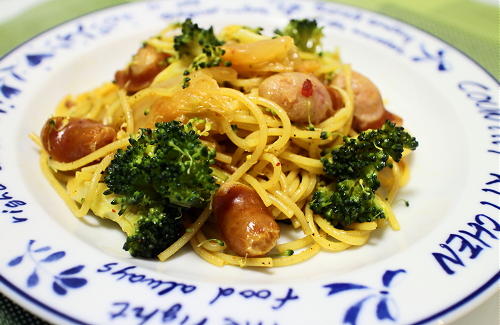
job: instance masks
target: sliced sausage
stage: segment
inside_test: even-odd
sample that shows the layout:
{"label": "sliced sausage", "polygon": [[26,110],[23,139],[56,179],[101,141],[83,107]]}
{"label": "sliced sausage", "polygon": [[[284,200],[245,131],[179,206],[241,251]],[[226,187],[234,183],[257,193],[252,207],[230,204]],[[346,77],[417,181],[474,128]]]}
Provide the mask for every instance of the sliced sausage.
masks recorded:
{"label": "sliced sausage", "polygon": [[297,72],[286,72],[273,75],[264,80],[259,87],[259,95],[271,100],[279,105],[286,110],[291,121],[301,123],[306,123],[310,122],[314,124],[319,123],[333,114],[332,100],[328,91],[324,85],[314,75]]}
{"label": "sliced sausage", "polygon": [[[354,113],[353,128],[359,132],[364,130],[378,128],[382,126],[387,119],[397,123],[402,121],[402,119],[396,115],[391,113],[385,109],[381,95],[378,89],[372,81],[365,76],[352,70],[351,79],[351,85],[354,95]],[[345,89],[345,76],[342,72],[333,80],[333,84],[338,87]]]}
{"label": "sliced sausage", "polygon": [[149,86],[158,73],[162,71],[167,65],[166,61],[169,56],[168,54],[157,51],[154,47],[148,46],[139,49],[128,67],[124,70],[120,70],[115,73],[115,81],[118,86],[126,90],[129,94],[134,93]]}
{"label": "sliced sausage", "polygon": [[345,105],[342,96],[339,92],[339,91],[332,87],[328,86],[327,85],[327,89],[331,99],[332,103],[332,107],[334,111],[336,111],[344,107]]}
{"label": "sliced sausage", "polygon": [[89,119],[62,117],[52,117],[46,122],[41,132],[41,139],[44,147],[51,157],[51,158],[61,162],[71,162],[83,157],[108,144],[114,141],[116,136],[116,132],[112,127],[106,126],[96,121]]}
{"label": "sliced sausage", "polygon": [[280,230],[278,225],[269,211],[255,190],[246,185],[235,183],[227,183],[222,185],[216,193],[213,200],[213,211],[217,219],[217,223],[224,239],[229,248],[233,250],[238,256],[260,256],[266,254],[275,246],[279,236]]}

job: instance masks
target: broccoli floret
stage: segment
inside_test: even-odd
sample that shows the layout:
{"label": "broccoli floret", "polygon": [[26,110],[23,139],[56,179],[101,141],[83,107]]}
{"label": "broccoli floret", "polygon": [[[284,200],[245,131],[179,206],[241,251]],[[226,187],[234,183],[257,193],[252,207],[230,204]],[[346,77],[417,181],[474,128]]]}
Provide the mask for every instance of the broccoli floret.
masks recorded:
{"label": "broccoli floret", "polygon": [[385,216],[382,210],[376,203],[374,191],[367,187],[363,186],[362,181],[349,180],[345,180],[338,183],[319,186],[313,196],[311,203],[311,209],[324,217],[334,226],[341,225],[343,227],[355,222],[363,222],[372,221]]}
{"label": "broccoli floret", "polygon": [[136,257],[153,258],[175,242],[180,237],[184,234],[185,231],[182,220],[182,212],[180,208],[168,207],[151,207],[142,215],[138,219],[135,225],[135,231],[132,235],[128,236],[123,248],[129,252],[132,256]]}
{"label": "broccoli floret", "polygon": [[210,165],[214,163],[215,152],[202,144],[196,131],[191,123],[184,125],[177,121],[157,123],[155,129],[141,129],[138,136],[129,140],[130,144],[125,150],[118,150],[109,166],[104,171],[104,181],[108,188],[106,195],[114,193],[116,197],[112,203],[120,206],[119,214],[122,215],[127,209],[140,216],[135,223],[135,232],[129,236],[124,248],[135,256],[150,257],[164,249],[181,236],[183,231],[181,213],[188,208],[203,208],[208,204],[217,186],[213,177]]}
{"label": "broccoli floret", "polygon": [[305,19],[297,20],[293,18],[283,30],[275,30],[275,34],[283,36],[288,36],[292,37],[296,46],[302,51],[307,52],[315,53],[321,45],[321,41],[323,37],[323,28],[318,26],[316,20]]}
{"label": "broccoli floret", "polygon": [[357,138],[344,137],[344,141],[343,145],[323,153],[321,160],[323,164],[325,173],[338,181],[342,181],[348,179],[364,179],[365,184],[375,191],[380,185],[376,173],[386,167],[392,167],[388,161],[389,155],[396,162],[400,161],[404,147],[414,151],[418,145],[416,139],[406,132],[403,127],[400,127],[387,120],[380,129],[363,131]]}
{"label": "broccoli floret", "polygon": [[377,173],[385,167],[393,167],[388,160],[390,156],[395,162],[401,159],[404,148],[415,150],[418,145],[417,140],[403,129],[388,120],[379,130],[368,130],[359,134],[357,138],[344,137],[344,143],[340,146],[323,152],[321,160],[323,164],[326,181],[318,186],[310,204],[312,210],[326,218],[334,226],[338,225],[345,226],[355,222],[366,222],[386,217],[381,208],[377,204],[375,198],[375,191],[381,186]]}
{"label": "broccoli floret", "polygon": [[212,26],[208,29],[202,29],[190,19],[188,18],[181,24],[181,34],[174,37],[174,49],[177,51],[180,58],[186,57],[192,59],[191,68],[193,70],[218,66],[223,63],[229,65],[221,59],[225,52],[221,46],[224,43],[216,38]]}
{"label": "broccoli floret", "polygon": [[191,124],[183,125],[177,121],[156,123],[156,129],[141,129],[139,137],[129,139],[130,144],[126,150],[118,150],[112,162],[105,171],[105,181],[111,191],[123,196],[116,201],[123,206],[136,205],[148,208],[152,203],[164,200],[169,203],[188,208],[193,207],[203,207],[209,202],[212,192],[217,188],[211,173],[210,165],[214,163],[215,152],[200,142],[198,133],[194,130]]}

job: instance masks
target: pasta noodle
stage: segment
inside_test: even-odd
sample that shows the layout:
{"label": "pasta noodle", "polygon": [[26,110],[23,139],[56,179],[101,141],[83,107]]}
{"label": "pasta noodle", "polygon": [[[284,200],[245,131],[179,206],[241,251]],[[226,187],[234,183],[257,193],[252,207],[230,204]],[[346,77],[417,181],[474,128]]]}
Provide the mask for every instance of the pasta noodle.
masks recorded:
{"label": "pasta noodle", "polygon": [[[295,51],[295,62],[272,58],[258,64],[253,75],[251,70],[236,71],[229,67],[218,66],[191,72],[189,87],[181,87],[182,75],[189,65],[176,55],[171,34],[174,28],[169,27],[157,37],[149,39],[146,44],[171,58],[178,58],[157,74],[149,86],[132,94],[113,83],[108,83],[76,97],[68,96],[55,108],[54,116],[91,119],[113,127],[117,132],[115,140],[72,162],[62,162],[50,158],[40,139],[32,135],[32,139],[41,147],[40,166],[44,174],[75,216],[81,217],[91,212],[100,217],[123,221],[122,228],[129,236],[133,230],[132,222],[125,222],[129,216],[120,214],[113,209],[112,196],[106,196],[107,187],[101,174],[110,163],[117,151],[128,146],[130,137],[141,128],[153,126],[155,122],[176,119],[184,123],[193,118],[204,119],[206,128],[202,140],[205,145],[216,150],[213,174],[218,183],[229,182],[242,182],[253,188],[276,220],[290,222],[289,231],[302,234],[300,238],[286,242],[280,242],[268,256],[258,257],[236,256],[224,245],[207,238],[206,232],[221,236],[214,229],[211,206],[206,207],[180,238],[158,255],[159,261],[165,261],[188,243],[202,259],[217,266],[228,265],[266,267],[293,265],[310,259],[322,250],[341,251],[353,246],[362,246],[370,239],[370,234],[388,222],[393,229],[399,229],[399,224],[390,207],[400,188],[409,181],[409,169],[405,158],[399,162],[391,161],[393,168],[382,172],[381,179],[387,196],[377,193],[375,200],[382,208],[388,219],[361,223],[354,223],[343,229],[336,228],[326,219],[312,212],[309,203],[318,184],[320,175],[324,174],[321,153],[325,148],[342,143],[342,136],[358,134],[352,128],[355,106],[355,97],[351,84],[351,67],[341,62],[338,53],[326,53],[322,56],[302,51]],[[314,74],[339,95],[342,105],[333,114],[309,128],[307,124],[293,123],[286,109],[272,100],[260,95],[259,88],[268,76],[280,71],[295,71],[300,64],[299,59],[317,68],[308,72]],[[228,43],[252,44],[257,41],[273,41],[268,37],[255,33],[238,26],[229,26],[224,29],[221,36]],[[327,81],[330,76],[342,73],[345,77],[342,87]],[[298,252],[290,256],[282,255],[291,251]]]}

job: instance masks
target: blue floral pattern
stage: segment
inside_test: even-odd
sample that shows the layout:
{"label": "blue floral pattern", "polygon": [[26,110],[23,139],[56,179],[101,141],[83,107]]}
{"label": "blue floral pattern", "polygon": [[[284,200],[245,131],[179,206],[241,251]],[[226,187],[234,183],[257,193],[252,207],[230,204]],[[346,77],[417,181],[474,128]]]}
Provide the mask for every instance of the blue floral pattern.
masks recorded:
{"label": "blue floral pattern", "polygon": [[451,69],[450,63],[446,60],[446,52],[443,48],[439,49],[433,53],[427,48],[425,44],[421,43],[419,47],[421,54],[413,56],[412,59],[414,62],[429,61],[436,63],[438,71],[447,71]]}
{"label": "blue floral pattern", "polygon": [[377,303],[375,312],[376,316],[379,321],[387,320],[395,322],[398,319],[394,312],[390,310],[396,306],[388,291],[394,278],[399,274],[407,272],[401,268],[397,270],[387,270],[382,277],[382,289],[378,289],[363,285],[350,283],[332,283],[323,286],[329,290],[326,296],[331,296],[343,292],[354,290],[363,290],[366,294],[359,300],[358,300],[348,308],[344,315],[343,324],[357,325],[358,317],[363,307],[367,301],[375,299]]}
{"label": "blue floral pattern", "polygon": [[33,267],[26,281],[26,284],[28,288],[36,287],[40,282],[41,274],[46,274],[51,278],[52,284],[52,290],[57,294],[62,296],[67,294],[69,289],[77,289],[86,285],[88,281],[84,278],[76,275],[80,273],[84,268],[84,265],[77,265],[63,270],[54,275],[45,265],[51,263],[56,263],[66,256],[66,251],[53,251],[50,246],[41,246],[37,248],[34,248],[35,240],[29,240],[26,250],[22,255],[17,256],[10,260],[7,264],[10,267],[15,267],[26,261],[26,263],[31,263]]}
{"label": "blue floral pattern", "polygon": [[4,67],[0,66],[0,116],[8,113],[10,109],[15,109],[17,104],[12,101],[22,93],[24,84],[28,79],[30,73],[34,71],[33,68],[44,66],[49,67],[45,63],[58,54],[62,50],[66,50],[70,49],[77,43],[81,43],[86,40],[93,40],[109,33],[117,27],[121,22],[132,19],[127,13],[116,15],[108,16],[88,24],[81,23],[77,25],[71,30],[67,30],[52,37],[47,39],[44,44],[42,53],[32,50],[24,55],[14,63]]}
{"label": "blue floral pattern", "polygon": [[[331,282],[327,279],[306,284],[307,288],[298,284],[284,290],[270,285],[266,287],[219,287],[215,285],[185,284],[165,273],[161,275],[137,266],[111,261],[97,268],[93,259],[85,259],[88,264],[72,263],[69,257],[77,251],[71,244],[43,245],[41,237],[38,241],[17,238],[20,233],[36,230],[42,218],[32,219],[29,207],[37,205],[24,193],[21,201],[17,196],[20,191],[13,185],[17,180],[0,167],[0,176],[9,175],[0,185],[0,216],[16,225],[16,242],[27,247],[21,255],[15,255],[4,249],[1,262],[5,266],[0,277],[0,284],[6,284],[22,297],[31,295],[40,301],[39,307],[69,322],[110,324],[116,317],[118,323],[130,321],[151,324],[156,322],[172,322],[174,318],[180,324],[230,323],[235,324],[274,324],[270,317],[290,317],[292,323],[310,323],[294,312],[310,306],[311,301],[320,310],[326,310],[339,318],[335,321],[325,319],[326,323],[363,324],[428,322],[457,309],[498,282],[498,274],[460,302],[423,319],[406,312],[402,307],[407,306],[408,296],[395,290],[396,278],[401,279],[405,273],[411,274],[406,283],[413,290],[412,283],[418,279],[421,265],[403,264],[405,269],[381,270],[380,285],[365,281],[366,277],[350,276],[343,282]],[[465,100],[472,101],[468,107],[477,110],[489,124],[497,121],[494,110],[497,106],[496,85],[473,73],[464,75],[456,74],[461,61],[453,48],[391,20],[359,9],[326,2],[300,2],[284,0],[256,1],[251,3],[240,1],[225,2],[193,0],[143,2],[106,11],[65,24],[34,39],[0,60],[0,122],[5,122],[18,107],[20,112],[25,109],[21,103],[37,76],[58,67],[58,59],[73,51],[78,52],[81,46],[93,45],[124,26],[140,30],[143,17],[161,24],[189,17],[208,23],[213,18],[258,15],[278,15],[284,21],[289,18],[314,17],[332,33],[336,32],[353,37],[377,48],[390,50],[391,58],[402,59],[426,73],[436,72],[430,76],[451,76],[448,81],[456,82]],[[490,186],[498,182],[498,174],[490,173],[496,179],[481,190],[489,196],[482,199],[479,205],[489,209],[483,213],[472,215],[466,224],[448,237],[444,237],[432,254],[442,268],[437,271],[458,277],[464,276],[467,267],[478,262],[477,255],[484,261],[496,246],[498,224],[488,216],[499,211],[496,201],[498,190]],[[86,306],[95,309],[96,304],[108,311],[101,314],[99,319],[92,319],[88,308],[63,309],[59,304],[62,300],[69,307],[72,298],[91,303]],[[247,319],[236,309],[226,308],[243,301],[245,306],[257,306],[259,311]],[[113,290],[99,291],[99,296],[94,294],[100,282],[130,289],[125,295]],[[498,154],[496,133],[499,126],[491,124],[488,129],[491,134],[489,153]],[[179,295],[191,294],[184,300],[165,306],[166,294]],[[136,298],[153,291],[153,297],[144,304]],[[191,310],[206,310],[206,315],[193,315]],[[469,236],[474,245],[461,246]],[[10,238],[9,225],[4,225],[6,238]],[[77,252],[82,259],[86,249]],[[136,9],[147,10],[146,16]],[[10,141],[10,134],[3,138]],[[86,286],[90,281],[95,286]],[[59,250],[50,246],[64,248]]]}
{"label": "blue floral pattern", "polygon": [[30,66],[36,66],[43,62],[44,60],[53,56],[53,54],[47,53],[45,54],[36,54],[26,55],[26,57],[27,61]]}

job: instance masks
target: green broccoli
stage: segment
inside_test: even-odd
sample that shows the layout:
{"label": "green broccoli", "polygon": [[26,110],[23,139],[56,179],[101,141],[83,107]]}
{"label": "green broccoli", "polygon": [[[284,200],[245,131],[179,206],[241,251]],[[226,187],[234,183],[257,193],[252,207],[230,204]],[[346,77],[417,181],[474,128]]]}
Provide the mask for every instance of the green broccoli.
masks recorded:
{"label": "green broccoli", "polygon": [[[202,29],[190,19],[188,18],[181,24],[181,34],[174,37],[174,48],[177,52],[180,58],[186,57],[192,60],[191,69],[195,70],[217,66],[223,63],[230,66],[230,61],[224,62],[222,57],[225,53],[224,49],[220,46],[224,43],[216,38],[212,26],[208,29]],[[186,76],[190,71],[188,70]]]}
{"label": "green broccoli", "polygon": [[169,206],[156,206],[142,211],[141,215],[134,215],[135,219],[135,232],[128,237],[123,247],[123,249],[129,252],[132,256],[136,257],[153,258],[175,242],[179,238],[184,234],[185,230],[182,217],[182,209]]}
{"label": "green broccoli", "polygon": [[409,134],[402,128],[387,120],[381,129],[373,130],[368,130],[359,134],[357,138],[344,137],[344,143],[340,146],[323,152],[321,160],[323,164],[326,179],[328,183],[322,182],[316,190],[310,204],[312,210],[326,218],[333,225],[347,226],[352,223],[372,221],[381,218],[385,218],[385,214],[377,204],[375,198],[375,191],[381,186],[377,173],[385,167],[393,167],[388,160],[390,156],[395,162],[401,159],[404,148],[415,150],[418,145],[416,139]]}
{"label": "green broccoli", "polygon": [[301,50],[307,52],[315,53],[321,45],[321,41],[324,35],[323,32],[323,27],[318,27],[316,20],[305,19],[297,20],[293,18],[283,30],[275,30],[275,34],[282,36],[288,36],[292,37],[296,46]]}
{"label": "green broccoli", "polygon": [[376,219],[384,217],[382,209],[376,205],[374,191],[367,187],[363,186],[362,181],[354,180],[346,180],[336,183],[332,183],[328,185],[322,184],[318,187],[313,196],[311,203],[311,209],[324,217],[334,226],[341,225],[343,227],[355,222],[363,222],[372,221]]}
{"label": "green broccoli", "polygon": [[399,127],[388,120],[380,129],[372,130],[368,130],[359,134],[357,138],[344,137],[344,145],[325,152],[321,158],[324,168],[325,173],[329,176],[334,178],[338,181],[342,181],[348,179],[364,179],[366,185],[375,190],[380,186],[376,173],[386,167],[391,167],[388,161],[389,156],[398,162],[401,158],[404,148],[415,150],[418,145],[416,139],[407,133],[403,127]]}
{"label": "green broccoli", "polygon": [[187,208],[203,208],[209,203],[213,192],[217,189],[210,165],[214,163],[215,151],[209,149],[200,142],[198,133],[190,123],[183,125],[178,121],[157,123],[155,129],[141,129],[139,136],[129,139],[130,145],[124,150],[118,150],[109,166],[104,171],[104,181],[108,188],[106,195],[115,194],[112,204],[120,206],[119,214],[122,215],[126,212],[140,216],[134,219],[135,231],[128,238],[124,248],[134,256],[149,257],[154,256],[170,245],[184,233],[182,214]]}

